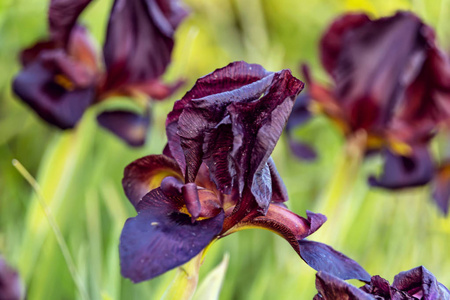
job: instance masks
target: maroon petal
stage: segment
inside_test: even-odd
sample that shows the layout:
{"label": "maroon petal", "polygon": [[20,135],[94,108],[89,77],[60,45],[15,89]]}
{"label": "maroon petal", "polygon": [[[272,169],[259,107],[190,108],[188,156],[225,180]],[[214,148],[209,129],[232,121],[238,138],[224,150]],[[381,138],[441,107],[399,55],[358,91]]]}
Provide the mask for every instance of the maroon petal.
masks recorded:
{"label": "maroon petal", "polygon": [[402,272],[395,276],[392,286],[397,289],[405,292],[414,297],[425,300],[446,300],[450,299],[450,291],[443,285],[437,281],[433,274],[428,271],[425,267],[422,266],[415,268],[408,271]]}
{"label": "maroon petal", "polygon": [[371,21],[366,14],[346,14],[336,19],[322,37],[320,41],[320,52],[322,64],[327,71],[333,76],[338,63],[339,56],[342,50],[346,45],[344,38],[351,30],[362,26]]}
{"label": "maroon petal", "polygon": [[64,48],[67,44],[72,30],[79,16],[91,1],[92,0],[51,0],[49,10],[49,27],[52,41],[54,41]]}
{"label": "maroon petal", "polygon": [[174,0],[163,1],[149,0],[115,0],[108,25],[106,40],[104,46],[104,53],[107,75],[104,90],[122,89],[126,85],[143,83],[156,79],[163,74],[169,62],[174,43],[174,30],[186,13]]}
{"label": "maroon petal", "polygon": [[261,216],[256,216],[252,214],[247,215],[243,220],[233,227],[225,235],[242,229],[258,227],[270,230],[278,234],[288,241],[294,249],[307,264],[317,271],[325,271],[342,279],[357,279],[368,282],[371,277],[358,263],[330,247],[321,243],[303,240],[305,238],[315,232],[326,220],[325,216],[307,211],[308,220],[295,214],[282,206],[275,204],[271,204],[266,214]]}
{"label": "maroon petal", "polygon": [[108,111],[104,112],[97,116],[97,120],[101,126],[108,130],[129,144],[130,146],[137,147],[144,145],[146,139],[147,133],[148,128],[150,123],[150,111],[146,110],[145,115],[136,114],[128,111]]}
{"label": "maroon petal", "polygon": [[[266,210],[271,199],[272,187],[270,172],[267,162],[286,122],[293,104],[293,100],[303,87],[303,83],[293,77],[289,71],[285,70],[275,73],[265,71],[261,66],[248,64],[244,62],[235,62],[200,79],[192,89],[175,106],[166,123],[170,149],[175,158],[182,165],[186,164],[186,181],[193,182],[200,166],[203,161],[208,165],[213,179],[221,192],[230,193],[230,188],[236,186],[241,196],[245,186],[249,187],[262,212]],[[180,158],[180,145],[185,159]]]}
{"label": "maroon petal", "polygon": [[304,240],[300,240],[299,243],[300,251],[300,255],[305,262],[314,269],[318,271],[324,271],[341,279],[356,279],[367,282],[371,281],[371,276],[356,262],[329,246],[321,243]]}
{"label": "maroon petal", "polygon": [[4,259],[0,255],[0,300],[18,300],[23,299],[23,292],[24,290],[23,285],[16,271],[15,271],[7,265]]}
{"label": "maroon petal", "polygon": [[139,282],[150,279],[185,263],[195,256],[209,244],[221,231],[224,218],[223,210],[214,217],[192,223],[190,216],[179,212],[179,206],[183,199],[170,198],[164,195],[160,189],[156,189],[146,195],[138,207],[138,215],[126,221],[120,240],[120,254],[122,275],[130,279],[134,282]]}
{"label": "maroon petal", "polygon": [[279,203],[288,201],[289,199],[287,189],[281,177],[278,172],[274,162],[272,158],[270,157],[267,163],[269,168],[270,172],[272,187],[272,197],[271,202],[275,203]]}
{"label": "maroon petal", "polygon": [[420,35],[423,25],[419,19],[410,13],[402,12],[392,17],[375,20],[353,30],[344,40],[346,47],[342,49],[335,72],[336,78],[340,78],[337,82],[336,93],[341,102],[345,106],[352,128],[372,128],[376,129],[381,126],[385,126],[393,114],[393,108],[397,105],[408,86],[419,72],[425,58],[427,43]]}
{"label": "maroon petal", "polygon": [[397,291],[391,287],[388,281],[384,279],[377,275],[371,278],[371,282],[367,284],[360,288],[363,291],[369,294],[374,295],[381,297],[383,298],[381,299],[390,299],[392,298],[392,294],[396,293]]}
{"label": "maroon petal", "polygon": [[373,176],[369,177],[369,183],[373,186],[391,189],[397,189],[424,185],[432,179],[434,168],[429,151],[425,145],[419,145],[412,148],[412,152],[410,156],[404,156],[392,153],[389,149],[384,151],[385,161],[382,175],[378,179]]}
{"label": "maroon petal", "polygon": [[432,182],[433,198],[442,212],[446,215],[448,214],[450,202],[450,164],[446,163],[439,168],[436,173]]}
{"label": "maroon petal", "polygon": [[319,294],[314,297],[314,300],[321,300],[319,299],[328,300],[342,299],[355,300],[375,300],[376,298],[353,286],[325,271],[321,271],[316,274],[316,287],[319,293]]}
{"label": "maroon petal", "polygon": [[95,89],[92,74],[81,65],[66,56],[62,50],[51,50],[42,52],[34,62],[29,64],[18,74],[13,83],[13,90],[22,100],[30,106],[46,121],[62,129],[71,128],[75,126],[82,116],[84,112],[92,103],[95,95]]}
{"label": "maroon petal", "polygon": [[136,207],[142,197],[152,190],[157,188],[160,186],[163,179],[170,176],[177,178],[182,179],[180,170],[179,170],[178,166],[174,160],[164,155],[149,155],[136,160],[127,166],[124,171],[124,176],[122,180],[122,184],[126,195],[132,204]]}

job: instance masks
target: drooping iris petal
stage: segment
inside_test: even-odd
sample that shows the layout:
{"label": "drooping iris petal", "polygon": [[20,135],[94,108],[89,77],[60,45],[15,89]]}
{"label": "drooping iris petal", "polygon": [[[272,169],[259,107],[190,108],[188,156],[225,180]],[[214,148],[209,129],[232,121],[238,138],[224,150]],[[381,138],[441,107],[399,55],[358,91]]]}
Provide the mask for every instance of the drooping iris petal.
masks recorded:
{"label": "drooping iris petal", "polygon": [[335,250],[331,247],[325,244],[312,241],[300,240],[299,243],[300,251],[300,255],[305,262],[314,269],[318,271],[325,271],[341,279],[356,279],[368,282],[371,277],[358,263],[339,252]]}
{"label": "drooping iris petal", "polygon": [[147,194],[138,205],[138,215],[126,221],[120,240],[120,254],[122,275],[130,279],[134,282],[139,282],[150,279],[185,263],[195,256],[209,244],[221,231],[224,218],[222,209],[216,216],[192,223],[190,216],[180,212],[183,202],[183,198],[178,196],[168,197],[158,188]]}
{"label": "drooping iris petal", "polygon": [[433,198],[442,212],[446,215],[448,214],[450,202],[450,163],[445,163],[438,169],[436,173],[432,182]]}
{"label": "drooping iris petal", "polygon": [[300,216],[277,204],[271,204],[266,215],[257,216],[250,214],[231,229],[229,233],[248,228],[260,228],[267,229],[276,233],[281,236],[287,241],[306,263],[316,270],[321,271],[326,271],[333,275],[343,279],[357,279],[365,281],[370,281],[370,275],[357,263],[341,253],[326,245],[321,243],[303,240],[320,228],[326,220],[325,216],[307,211],[308,220]]}
{"label": "drooping iris petal", "polygon": [[319,293],[319,294],[314,297],[314,300],[333,300],[337,299],[360,300],[375,300],[376,298],[353,286],[349,284],[337,277],[325,271],[321,271],[316,274],[316,287]]}
{"label": "drooping iris petal", "polygon": [[397,289],[405,292],[414,297],[426,300],[446,300],[450,299],[450,291],[443,285],[436,280],[435,276],[431,273],[424,267],[420,265],[420,267],[415,268],[408,271],[402,272],[395,276],[392,286]]}
{"label": "drooping iris petal", "polygon": [[181,173],[178,166],[174,160],[164,155],[149,155],[136,160],[127,166],[124,171],[124,176],[122,180],[122,185],[127,196],[131,203],[137,208],[137,205],[146,194],[152,190],[158,188],[164,178],[170,176],[181,179]]}
{"label": "drooping iris petal", "polygon": [[97,116],[97,120],[101,126],[108,130],[119,137],[123,140],[127,142],[131,146],[136,147],[144,145],[146,138],[150,122],[150,112],[151,111],[147,110],[144,115],[137,114],[129,111],[123,111],[120,110],[116,111],[109,111],[103,112]]}
{"label": "drooping iris petal", "polygon": [[404,95],[406,89],[418,74],[425,58],[427,46],[425,39],[420,35],[423,25],[419,19],[411,13],[399,12],[394,17],[383,18],[368,22],[351,30],[342,36],[342,42],[346,46],[341,48],[333,74],[336,78],[336,97],[346,112],[349,123],[354,130],[360,128],[376,130],[380,130],[385,127],[393,114],[393,110]]}
{"label": "drooping iris petal", "polygon": [[285,70],[276,73],[268,72],[258,65],[251,65],[244,62],[235,62],[198,80],[195,86],[179,101],[174,106],[174,110],[169,114],[166,125],[171,152],[182,167],[186,166],[185,173],[186,180],[192,183],[203,160],[208,165],[212,178],[220,191],[228,194],[235,185],[241,195],[245,186],[249,187],[259,206],[263,211],[267,209],[272,193],[271,189],[272,185],[269,167],[267,161],[280,135],[292,107],[294,99],[303,87],[303,83],[293,77],[289,71]]}
{"label": "drooping iris petal", "polygon": [[385,161],[382,175],[378,178],[371,176],[369,179],[369,183],[374,186],[392,189],[396,189],[423,185],[427,183],[432,179],[434,171],[433,163],[429,152],[426,145],[419,145],[412,148],[412,153],[408,156],[404,156],[392,153],[389,149],[384,151]]}
{"label": "drooping iris petal", "polygon": [[23,299],[23,289],[24,291],[23,285],[16,271],[15,271],[7,265],[4,259],[0,255],[0,300],[18,300]]}
{"label": "drooping iris petal", "polygon": [[184,9],[175,4],[175,0],[162,1],[150,0],[115,0],[108,25],[106,40],[103,48],[107,74],[104,90],[115,90],[131,84],[142,84],[156,79],[163,74],[169,62],[174,43],[174,30],[186,14]]}
{"label": "drooping iris petal", "polygon": [[95,93],[95,87],[90,72],[69,57],[61,50],[52,50],[41,53],[34,62],[30,63],[18,74],[13,83],[13,90],[22,100],[30,106],[46,121],[62,129],[73,128],[79,120],[87,108],[93,101]]}
{"label": "drooping iris petal", "polygon": [[92,0],[51,0],[49,10],[49,27],[50,31],[51,39],[62,47],[66,47],[70,37],[71,32],[79,16],[91,1]]}

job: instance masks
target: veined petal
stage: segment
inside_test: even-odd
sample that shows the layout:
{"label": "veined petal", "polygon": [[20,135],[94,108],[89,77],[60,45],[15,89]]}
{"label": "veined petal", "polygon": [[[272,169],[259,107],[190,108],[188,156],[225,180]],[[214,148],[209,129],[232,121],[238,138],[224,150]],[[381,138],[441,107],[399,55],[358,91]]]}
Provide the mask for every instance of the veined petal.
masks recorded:
{"label": "veined petal", "polygon": [[119,137],[130,145],[130,146],[137,147],[144,145],[146,137],[150,122],[150,112],[148,109],[143,116],[129,111],[109,111],[103,112],[97,116],[97,120],[101,126],[108,130]]}
{"label": "veined petal", "polygon": [[84,112],[92,103],[95,95],[95,83],[94,79],[91,75],[84,67],[65,55],[62,50],[49,50],[41,53],[37,59],[28,65],[18,74],[13,83],[13,90],[22,100],[30,106],[46,121],[62,129],[73,128],[82,116]]}
{"label": "veined petal", "polygon": [[431,273],[424,267],[420,265],[420,267],[415,268],[408,271],[402,272],[395,276],[392,286],[397,289],[405,292],[414,297],[426,300],[446,300],[450,299],[450,291],[443,285],[436,280],[435,276]]}
{"label": "veined petal", "polygon": [[378,179],[373,176],[369,177],[369,183],[373,186],[381,187],[391,189],[395,189],[425,185],[427,183],[432,179],[434,171],[433,163],[429,152],[425,144],[412,147],[412,155],[406,156],[392,153],[389,149],[384,151],[385,157],[384,169],[382,174]]}
{"label": "veined petal", "polygon": [[357,279],[362,281],[369,282],[371,277],[358,263],[339,252],[335,250],[331,247],[325,244],[306,240],[299,240],[300,255],[302,258],[309,266],[318,271],[325,271],[341,279]]}
{"label": "veined petal", "polygon": [[319,299],[328,300],[342,299],[355,300],[375,300],[376,298],[353,286],[325,271],[321,271],[316,274],[316,287],[319,293],[319,294],[314,297],[314,300],[321,300]]}
{"label": "veined petal", "polygon": [[120,240],[120,254],[122,275],[130,279],[134,282],[139,282],[150,279],[185,263],[195,256],[211,242],[221,231],[224,217],[223,210],[211,218],[192,223],[190,216],[179,212],[179,208],[183,200],[179,198],[169,198],[159,189],[155,189],[146,195],[138,206],[138,215],[126,221]]}
{"label": "veined petal", "polygon": [[52,40],[58,43],[63,47],[67,45],[71,32],[79,16],[91,1],[92,0],[51,0],[49,10],[49,24],[51,36]]}
{"label": "veined petal", "polygon": [[172,159],[164,155],[150,155],[141,158],[131,163],[125,168],[122,183],[125,193],[132,204],[136,207],[139,202],[141,201],[142,197],[152,190],[158,188],[165,177],[172,176],[181,180],[182,180],[181,173],[176,162]]}
{"label": "veined petal", "polygon": [[[185,177],[187,182],[193,182],[202,163],[206,163],[211,171],[211,177],[221,192],[230,194],[230,189],[236,187],[242,197],[245,186],[249,188],[261,211],[266,212],[272,196],[272,185],[270,171],[267,162],[274,147],[280,136],[292,108],[294,99],[303,88],[303,83],[293,77],[288,69],[276,73],[268,72],[258,65],[253,65],[242,62],[234,62],[224,68],[219,69],[199,80],[191,91],[176,103],[166,123],[171,152],[181,165],[186,165]],[[179,158],[181,149],[185,158]]]}

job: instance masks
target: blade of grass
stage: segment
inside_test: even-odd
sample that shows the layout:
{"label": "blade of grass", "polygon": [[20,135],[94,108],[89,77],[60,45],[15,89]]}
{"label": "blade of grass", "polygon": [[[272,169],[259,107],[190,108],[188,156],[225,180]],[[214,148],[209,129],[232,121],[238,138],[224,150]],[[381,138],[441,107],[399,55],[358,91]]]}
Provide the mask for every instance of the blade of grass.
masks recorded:
{"label": "blade of grass", "polygon": [[88,295],[83,285],[80,277],[76,269],[74,262],[67,245],[61,232],[54,218],[50,209],[47,205],[44,197],[42,193],[39,185],[33,177],[26,169],[18,160],[14,159],[12,162],[13,165],[31,186],[36,193],[39,204],[41,207],[49,224],[53,231],[57,240],[59,246],[66,262],[68,268],[74,282],[79,292],[83,299],[89,299]]}

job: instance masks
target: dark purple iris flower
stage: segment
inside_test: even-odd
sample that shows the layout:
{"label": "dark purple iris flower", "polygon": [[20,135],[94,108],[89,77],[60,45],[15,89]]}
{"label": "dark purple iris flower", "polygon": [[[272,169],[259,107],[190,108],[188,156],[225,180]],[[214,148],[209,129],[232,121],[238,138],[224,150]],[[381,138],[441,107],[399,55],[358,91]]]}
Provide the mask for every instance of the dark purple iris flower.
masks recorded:
{"label": "dark purple iris flower", "polygon": [[[178,5],[177,0],[115,0],[109,20],[103,52],[105,71],[102,70],[97,51],[86,29],[77,23],[78,18],[91,0],[51,0],[49,11],[49,26],[50,36],[49,40],[40,42],[22,52],[21,57],[23,69],[16,77],[13,84],[14,92],[40,116],[48,122],[62,129],[73,128],[81,118],[86,108],[113,95],[123,95],[135,98],[145,96],[159,101],[167,97],[180,85],[181,81],[171,86],[162,83],[159,78],[164,72],[169,63],[174,42],[174,31],[186,15],[186,11]],[[143,109],[146,113],[138,114],[128,111],[107,111],[98,116],[99,123],[104,127],[120,137],[133,146],[138,146],[144,143],[149,122],[148,107]]]}
{"label": "dark purple iris flower", "polygon": [[23,293],[24,291],[22,283],[16,271],[9,267],[0,255],[0,300],[18,300],[23,299]]}
{"label": "dark purple iris flower", "polygon": [[137,160],[126,167],[123,180],[125,193],[138,212],[137,216],[126,221],[121,235],[120,254],[122,274],[134,282],[139,282],[150,279],[185,263],[198,254],[212,242],[242,229],[259,227],[273,231],[286,239],[303,260],[316,270],[326,270],[340,278],[355,278],[370,281],[370,276],[355,262],[325,244],[304,240],[326,221],[326,216],[309,212],[306,219],[289,211],[283,203],[288,200],[286,188],[270,156],[282,132],[297,96],[303,88],[303,83],[292,76],[290,71],[268,72],[259,65],[235,62],[199,79],[191,90],[180,100],[176,102],[166,121],[168,142],[163,155],[150,155]]}
{"label": "dark purple iris flower", "polygon": [[428,271],[425,267],[421,266],[408,271],[402,272],[395,276],[392,285],[386,280],[378,276],[373,276],[369,282],[359,289],[332,275],[326,272],[318,272],[316,276],[316,287],[319,293],[314,298],[314,300],[324,299],[325,300],[343,299],[374,300],[411,300],[415,299],[430,300],[446,300],[450,299],[450,291],[442,284],[438,282],[433,274]]}
{"label": "dark purple iris flower", "polygon": [[306,76],[309,86],[309,92],[317,109],[329,116],[348,137],[361,130],[367,133],[366,153],[381,151],[385,157],[384,171],[380,177],[370,177],[371,185],[392,189],[417,186],[428,183],[433,177],[434,168],[432,159],[428,149],[428,143],[435,134],[439,125],[450,117],[450,62],[448,57],[436,46],[434,31],[411,12],[398,12],[394,16],[371,20],[366,14],[346,14],[335,20],[321,38],[320,49],[322,64],[333,79],[334,85],[330,87],[320,85],[313,81],[307,71]]}

